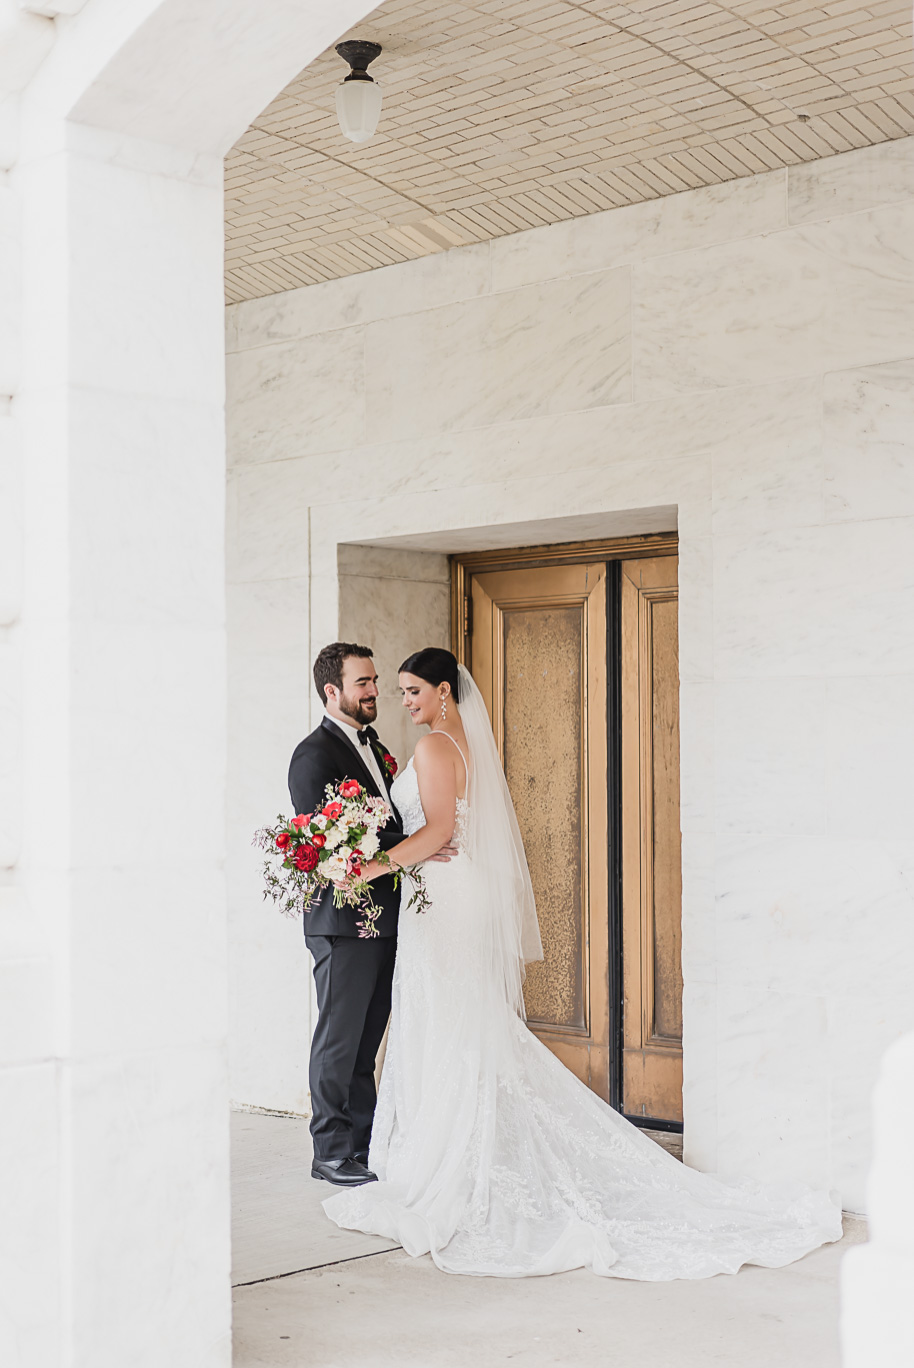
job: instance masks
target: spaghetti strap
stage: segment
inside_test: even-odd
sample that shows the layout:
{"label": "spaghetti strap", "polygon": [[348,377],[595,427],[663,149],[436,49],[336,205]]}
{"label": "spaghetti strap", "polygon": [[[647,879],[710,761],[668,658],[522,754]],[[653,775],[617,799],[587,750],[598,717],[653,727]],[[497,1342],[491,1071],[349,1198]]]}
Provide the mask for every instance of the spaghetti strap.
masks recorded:
{"label": "spaghetti strap", "polygon": [[469,768],[467,760],[461,748],[454,738],[449,733],[442,731],[432,731],[430,735],[440,735],[444,736],[454,744],[464,763],[466,774],[466,788],[468,797],[469,781]]}

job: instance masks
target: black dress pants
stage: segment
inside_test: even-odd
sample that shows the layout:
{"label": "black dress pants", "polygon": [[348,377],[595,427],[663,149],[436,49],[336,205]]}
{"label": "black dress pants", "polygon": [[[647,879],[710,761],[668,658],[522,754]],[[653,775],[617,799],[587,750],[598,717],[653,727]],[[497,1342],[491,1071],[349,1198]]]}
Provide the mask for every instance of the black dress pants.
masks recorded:
{"label": "black dress pants", "polygon": [[314,974],[319,1012],[311,1050],[309,1077],[312,1106],[311,1130],[315,1158],[323,1160],[345,1158],[368,1150],[376,1102],[374,1075],[376,1058],[390,1013],[392,981],[397,937],[362,939],[352,936],[306,935],[306,944],[314,959]]}

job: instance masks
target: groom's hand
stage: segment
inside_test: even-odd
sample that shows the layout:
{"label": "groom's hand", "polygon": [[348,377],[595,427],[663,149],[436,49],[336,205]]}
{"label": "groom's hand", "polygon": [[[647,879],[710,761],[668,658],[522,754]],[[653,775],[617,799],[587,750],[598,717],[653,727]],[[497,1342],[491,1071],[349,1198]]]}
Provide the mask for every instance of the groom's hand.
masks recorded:
{"label": "groom's hand", "polygon": [[452,840],[447,843],[437,852],[428,858],[428,862],[448,862],[459,854],[459,846]]}

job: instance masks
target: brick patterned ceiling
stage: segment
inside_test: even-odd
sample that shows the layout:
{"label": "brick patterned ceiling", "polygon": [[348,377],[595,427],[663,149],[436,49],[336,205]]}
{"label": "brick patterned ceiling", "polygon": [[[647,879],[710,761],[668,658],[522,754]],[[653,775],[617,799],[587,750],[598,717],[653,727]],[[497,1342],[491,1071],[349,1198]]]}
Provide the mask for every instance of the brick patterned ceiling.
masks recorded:
{"label": "brick patterned ceiling", "polygon": [[910,0],[834,0],[817,6],[802,0],[662,0],[576,0],[388,0],[347,35],[381,42],[384,50],[371,69],[385,92],[379,130],[368,144],[352,145],[338,131],[334,91],[348,69],[332,48],[307,67],[250,126],[226,158],[226,291],[229,302],[270,294],[589,213],[830,155],[914,132]]}

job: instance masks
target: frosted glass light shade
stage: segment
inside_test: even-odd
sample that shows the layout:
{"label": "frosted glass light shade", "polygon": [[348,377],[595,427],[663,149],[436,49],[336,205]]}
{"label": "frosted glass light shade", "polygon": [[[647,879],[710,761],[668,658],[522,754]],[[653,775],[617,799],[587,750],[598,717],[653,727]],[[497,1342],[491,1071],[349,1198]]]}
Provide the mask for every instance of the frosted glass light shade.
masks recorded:
{"label": "frosted glass light shade", "polygon": [[378,83],[370,79],[347,79],[336,89],[336,109],[341,130],[346,137],[357,144],[370,140],[376,130],[382,105],[382,92]]}

